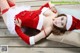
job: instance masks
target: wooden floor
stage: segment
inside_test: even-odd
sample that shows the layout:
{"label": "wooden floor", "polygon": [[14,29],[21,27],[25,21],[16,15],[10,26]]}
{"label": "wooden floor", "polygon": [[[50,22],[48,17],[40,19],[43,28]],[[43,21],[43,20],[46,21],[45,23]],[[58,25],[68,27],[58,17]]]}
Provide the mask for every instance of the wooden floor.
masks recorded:
{"label": "wooden floor", "polygon": [[[80,48],[79,48],[75,46],[62,43],[48,40],[44,39],[40,41],[35,45],[34,46],[30,46],[25,43],[16,35],[14,35],[10,34],[5,25],[2,18],[0,18],[0,53],[1,53],[1,47],[2,49],[1,45],[6,46],[8,46],[7,50],[8,48],[8,53],[14,53],[18,52],[19,53],[80,53]],[[32,0],[16,0],[17,5],[27,5],[32,6],[32,9],[36,9],[40,6],[48,1],[49,0],[41,0],[40,2],[40,0],[36,2],[34,0],[30,1]],[[72,5],[57,5],[57,7],[63,7],[68,8],[66,7],[71,8],[75,8],[80,9],[80,5],[74,5],[76,6]],[[7,52],[4,51],[3,53],[7,53]]]}

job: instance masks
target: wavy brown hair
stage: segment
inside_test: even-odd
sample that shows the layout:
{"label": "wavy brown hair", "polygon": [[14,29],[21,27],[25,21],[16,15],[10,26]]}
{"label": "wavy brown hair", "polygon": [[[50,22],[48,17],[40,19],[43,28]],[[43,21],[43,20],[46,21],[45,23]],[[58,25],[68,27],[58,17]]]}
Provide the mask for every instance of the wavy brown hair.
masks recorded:
{"label": "wavy brown hair", "polygon": [[[61,28],[54,25],[53,24],[53,28],[52,33],[56,35],[60,35],[65,33],[67,31],[66,28],[66,27]],[[57,18],[63,16],[67,16],[64,14],[59,14],[59,15],[55,17]]]}

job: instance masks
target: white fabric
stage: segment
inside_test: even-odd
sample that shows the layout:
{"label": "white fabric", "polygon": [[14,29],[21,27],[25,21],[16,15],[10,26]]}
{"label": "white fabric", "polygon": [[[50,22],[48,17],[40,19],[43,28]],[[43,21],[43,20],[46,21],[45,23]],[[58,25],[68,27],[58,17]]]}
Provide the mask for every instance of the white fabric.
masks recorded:
{"label": "white fabric", "polygon": [[31,38],[30,36],[30,45],[34,45],[35,44],[34,37],[33,35]]}
{"label": "white fabric", "polygon": [[73,19],[71,15],[66,14],[67,16],[67,20],[66,29],[69,30],[71,28],[72,24],[72,19]]}
{"label": "white fabric", "polygon": [[43,25],[43,21],[45,17],[45,16],[42,14],[50,8],[48,8],[44,7],[41,11],[42,11],[40,15],[39,16],[39,21],[37,27],[38,30],[41,30]]}
{"label": "white fabric", "polygon": [[50,34],[50,35],[47,39],[54,41],[55,41],[68,44],[80,47],[80,34],[72,31],[73,32],[66,33],[60,36],[55,36],[54,34]]}
{"label": "white fabric", "polygon": [[73,30],[73,32],[75,32],[80,33],[80,29],[78,30]]}
{"label": "white fabric", "polygon": [[6,24],[8,29],[9,30],[11,34],[16,34],[15,30],[15,26],[14,19],[15,15],[16,15],[22,11],[27,10],[31,9],[30,8],[30,6],[22,6],[18,7],[16,6],[15,8],[11,8],[4,14],[6,14],[7,22]]}

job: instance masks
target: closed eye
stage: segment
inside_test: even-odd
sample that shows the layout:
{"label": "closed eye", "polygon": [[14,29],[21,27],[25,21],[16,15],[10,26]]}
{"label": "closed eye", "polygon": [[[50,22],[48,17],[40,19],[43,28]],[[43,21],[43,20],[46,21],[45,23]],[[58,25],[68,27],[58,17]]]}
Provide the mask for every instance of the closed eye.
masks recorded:
{"label": "closed eye", "polygon": [[62,20],[64,20],[63,16],[61,19]]}
{"label": "closed eye", "polygon": [[62,26],[65,24],[61,23]]}

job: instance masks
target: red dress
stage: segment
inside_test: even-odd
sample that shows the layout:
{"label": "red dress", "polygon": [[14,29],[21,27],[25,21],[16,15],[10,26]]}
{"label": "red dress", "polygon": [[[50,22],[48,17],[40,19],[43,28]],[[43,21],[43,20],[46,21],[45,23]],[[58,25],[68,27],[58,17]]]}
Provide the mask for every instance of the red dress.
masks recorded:
{"label": "red dress", "polygon": [[[21,19],[22,23],[21,25],[24,27],[28,27],[33,28],[40,30],[42,29],[43,20],[42,19],[44,18],[39,17],[42,12],[42,9],[45,7],[50,8],[49,4],[47,2],[46,4],[40,7],[40,9],[33,11],[25,11],[27,10],[20,12],[20,13],[16,15],[16,19],[19,18]],[[28,44],[31,45],[35,44],[34,37],[30,37],[22,32],[20,27],[16,26],[15,25],[15,30],[19,37],[20,36],[21,37],[23,41],[24,41]]]}

